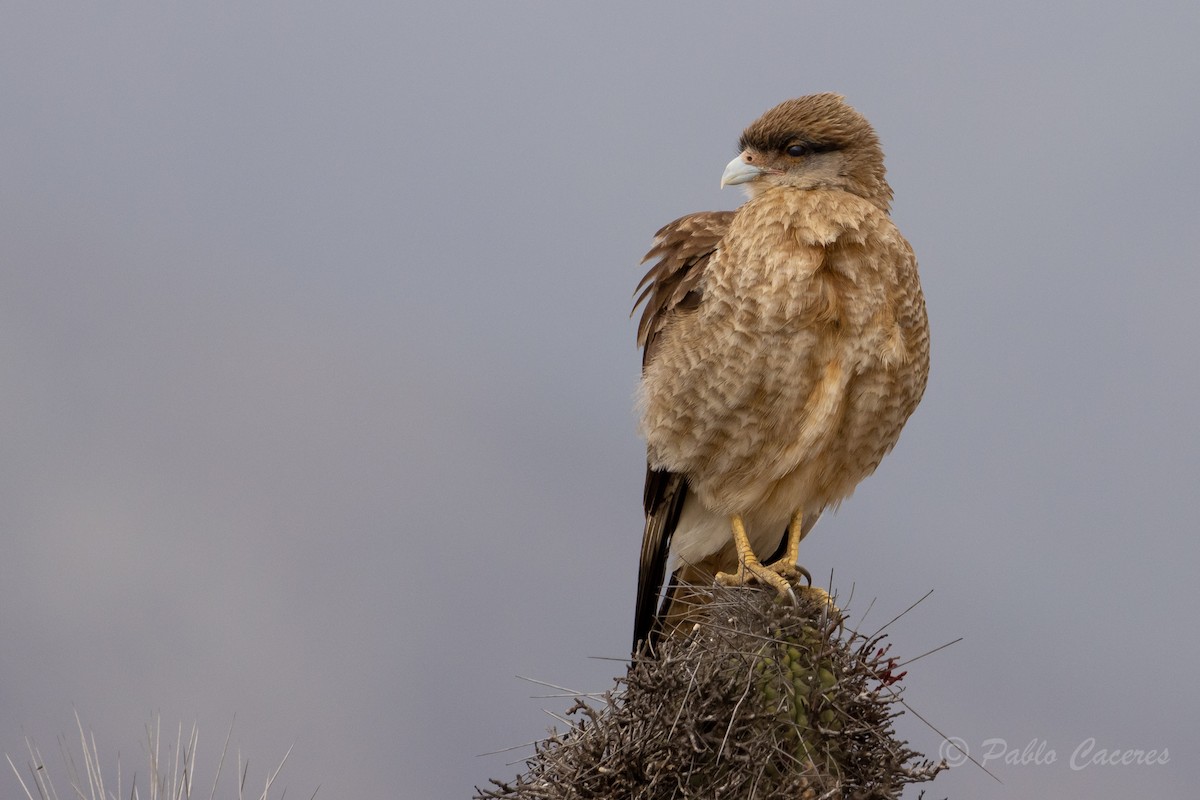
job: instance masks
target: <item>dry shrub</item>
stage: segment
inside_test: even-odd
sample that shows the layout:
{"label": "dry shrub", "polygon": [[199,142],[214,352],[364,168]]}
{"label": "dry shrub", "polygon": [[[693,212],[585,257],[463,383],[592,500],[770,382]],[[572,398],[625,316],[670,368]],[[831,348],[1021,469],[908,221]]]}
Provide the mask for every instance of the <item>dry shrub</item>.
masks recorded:
{"label": "dry shrub", "polygon": [[807,798],[898,798],[905,785],[931,780],[945,764],[929,762],[896,737],[892,722],[900,714],[898,672],[882,636],[843,630],[838,614],[813,593],[800,591],[797,605],[760,588],[713,588],[711,602],[698,611],[692,631],[661,641],[653,654],[642,651],[598,707],[578,699],[570,711],[572,727],[541,742],[526,763],[526,771],[511,782],[492,781],[491,787],[477,790],[479,800],[685,800]]}

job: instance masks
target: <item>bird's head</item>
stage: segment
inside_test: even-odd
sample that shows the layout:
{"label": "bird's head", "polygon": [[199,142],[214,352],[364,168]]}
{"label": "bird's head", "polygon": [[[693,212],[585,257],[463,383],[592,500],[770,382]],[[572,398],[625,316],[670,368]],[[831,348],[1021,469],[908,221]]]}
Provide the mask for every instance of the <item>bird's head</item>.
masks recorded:
{"label": "bird's head", "polygon": [[888,212],[893,193],[886,181],[883,154],[876,134],[865,118],[845,102],[842,96],[830,92],[788,100],[771,109],[745,129],[739,142],[740,154],[727,165],[720,185],[743,184],[751,198],[772,187],[787,186],[803,190],[822,188],[840,189],[860,196]]}

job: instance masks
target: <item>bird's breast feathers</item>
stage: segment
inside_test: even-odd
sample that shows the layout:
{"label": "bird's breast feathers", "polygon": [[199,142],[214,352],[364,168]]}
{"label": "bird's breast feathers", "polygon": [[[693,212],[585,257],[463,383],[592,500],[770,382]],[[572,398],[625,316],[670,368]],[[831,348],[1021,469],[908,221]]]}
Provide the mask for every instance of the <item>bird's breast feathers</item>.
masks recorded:
{"label": "bird's breast feathers", "polygon": [[[708,504],[731,508],[754,500],[746,492],[768,493],[774,483],[804,464],[819,470],[828,444],[853,411],[852,382],[868,384],[912,368],[924,369],[903,324],[921,298],[908,296],[901,287],[916,280],[916,265],[907,243],[884,212],[859,197],[841,191],[800,191],[786,189],[768,190],[740,207],[701,278],[702,299],[696,308],[677,313],[665,323],[652,361],[646,365],[641,391],[642,425],[653,467],[684,473]],[[829,462],[824,468],[845,471],[843,466]]]}

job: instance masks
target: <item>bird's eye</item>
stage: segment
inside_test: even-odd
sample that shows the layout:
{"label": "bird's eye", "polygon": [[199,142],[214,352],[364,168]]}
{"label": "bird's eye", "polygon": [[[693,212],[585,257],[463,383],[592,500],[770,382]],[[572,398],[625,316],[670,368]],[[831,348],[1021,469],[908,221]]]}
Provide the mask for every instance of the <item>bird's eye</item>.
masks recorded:
{"label": "bird's eye", "polygon": [[794,144],[787,147],[785,151],[788,156],[795,157],[801,157],[811,153],[811,148],[802,144]]}

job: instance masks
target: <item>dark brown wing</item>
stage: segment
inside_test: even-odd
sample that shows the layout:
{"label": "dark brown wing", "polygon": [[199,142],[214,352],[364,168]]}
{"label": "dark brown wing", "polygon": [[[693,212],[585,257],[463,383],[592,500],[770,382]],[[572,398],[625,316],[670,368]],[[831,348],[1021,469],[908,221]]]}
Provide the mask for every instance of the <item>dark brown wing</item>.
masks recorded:
{"label": "dark brown wing", "polygon": [[[638,284],[634,312],[644,301],[645,305],[638,329],[638,343],[643,349],[643,369],[651,361],[657,337],[665,325],[675,314],[696,309],[702,297],[704,269],[729,227],[734,212],[702,212],[683,217],[665,226],[656,233],[654,245],[642,261],[659,258]],[[662,591],[670,545],[688,489],[687,479],[682,475],[660,470],[647,469],[644,502],[646,519],[640,561],[633,644],[635,652],[640,641],[651,638],[659,617],[659,597]]]}

